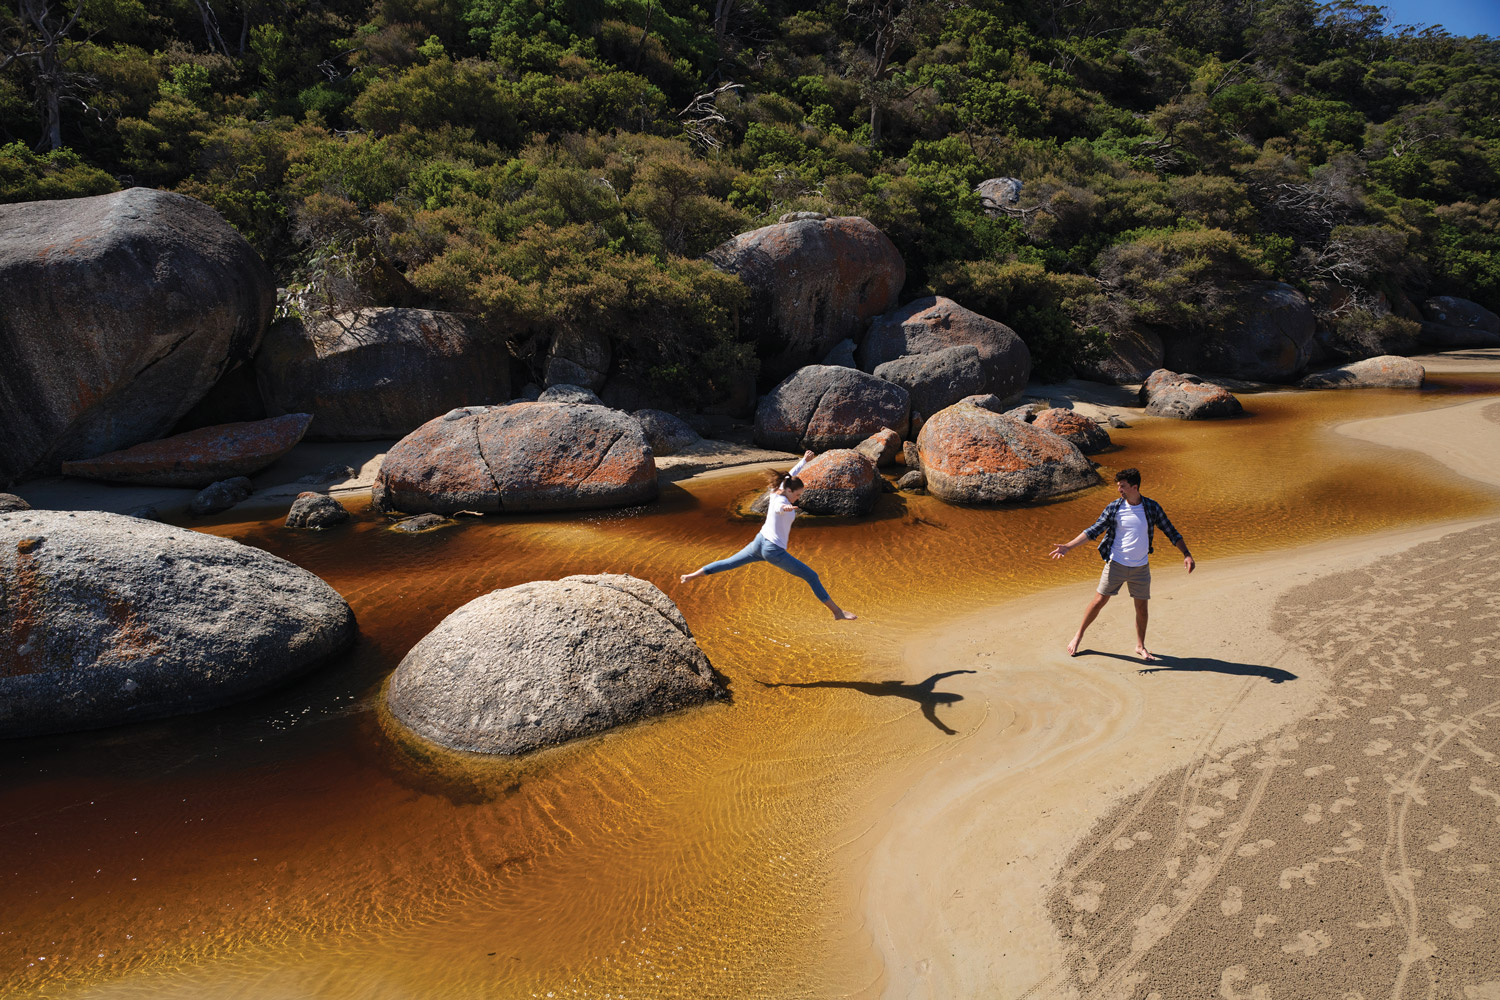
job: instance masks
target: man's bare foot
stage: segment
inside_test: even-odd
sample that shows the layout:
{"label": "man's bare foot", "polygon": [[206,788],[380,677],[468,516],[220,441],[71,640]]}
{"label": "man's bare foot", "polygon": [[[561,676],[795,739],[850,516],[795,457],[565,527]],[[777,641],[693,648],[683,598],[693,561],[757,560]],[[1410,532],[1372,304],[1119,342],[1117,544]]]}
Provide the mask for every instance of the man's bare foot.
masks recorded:
{"label": "man's bare foot", "polygon": [[1081,637],[1076,637],[1068,643],[1066,650],[1069,656],[1073,657],[1077,655],[1077,648],[1081,640]]}
{"label": "man's bare foot", "polygon": [[1135,649],[1137,654],[1144,662],[1151,662],[1159,660],[1153,653],[1143,646],[1139,646]]}
{"label": "man's bare foot", "polygon": [[852,613],[842,609],[838,609],[833,612],[833,617],[837,620],[856,620],[858,616]]}

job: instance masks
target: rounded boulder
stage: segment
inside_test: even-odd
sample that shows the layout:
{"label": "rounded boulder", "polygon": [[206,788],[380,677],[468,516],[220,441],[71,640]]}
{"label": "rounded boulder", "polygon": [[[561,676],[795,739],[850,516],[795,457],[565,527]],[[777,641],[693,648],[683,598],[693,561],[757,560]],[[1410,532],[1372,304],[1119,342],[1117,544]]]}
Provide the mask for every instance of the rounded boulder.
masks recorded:
{"label": "rounded boulder", "polygon": [[406,655],[390,679],[385,698],[394,718],[419,736],[452,749],[493,754],[520,754],[728,696],[675,604],[652,583],[624,575],[588,575],[526,583],[485,594],[456,609]]}
{"label": "rounded boulder", "polygon": [[310,323],[290,318],[271,327],[255,363],[258,384],[269,414],[308,413],[314,415],[306,435],[313,440],[363,440],[399,437],[454,407],[499,402],[510,397],[509,356],[504,339],[455,314],[422,309],[366,308]]}
{"label": "rounded boulder", "polygon": [[707,257],[718,269],[741,278],[750,291],[750,300],[741,313],[743,327],[756,341],[763,379],[776,381],[802,366],[821,360],[844,338],[859,339],[871,320],[894,307],[906,278],[906,266],[894,244],[873,223],[858,217],[796,219],[740,234],[712,251]]}
{"label": "rounded boulder", "polygon": [[1112,443],[1108,433],[1097,421],[1071,410],[1060,408],[1041,409],[1034,418],[1033,426],[1059,435],[1075,444],[1085,454],[1092,454],[1109,447]]}
{"label": "rounded boulder", "polygon": [[88,459],[61,463],[61,472],[69,476],[136,485],[201,488],[224,479],[250,476],[273,464],[300,442],[312,418],[304,412],[274,418],[206,427]]}
{"label": "rounded boulder", "polygon": [[653,454],[639,423],[628,414],[601,406],[568,403],[522,402],[502,406],[461,408],[429,421],[396,443],[387,453],[373,488],[377,506],[413,513],[454,513],[464,510],[487,513],[599,508],[644,503],[657,496],[657,474]]}
{"label": "rounded boulder", "polygon": [[878,377],[902,386],[910,394],[912,410],[924,416],[932,414],[969,396],[986,394],[991,380],[977,348],[972,345],[961,345],[926,353],[901,357],[877,366],[873,373]]}
{"label": "rounded boulder", "polygon": [[808,513],[822,515],[859,516],[871,512],[881,491],[881,480],[875,463],[866,455],[852,449],[834,449],[819,455],[803,469],[799,476],[805,487],[797,505]]}
{"label": "rounded boulder", "polygon": [[1098,476],[1077,446],[1060,436],[979,407],[960,404],[942,410],[926,422],[918,438],[920,463],[929,493],[947,502],[978,503],[1026,501],[1055,496],[1097,484]]}
{"label": "rounded boulder", "polygon": [[1300,387],[1318,389],[1389,387],[1400,388],[1420,388],[1425,382],[1425,369],[1421,364],[1406,357],[1385,355],[1354,362],[1307,375],[1299,383]]}
{"label": "rounded boulder", "polygon": [[809,449],[820,451],[836,448],[850,448],[885,427],[904,437],[908,428],[910,405],[908,392],[899,386],[859,370],[837,366],[811,365],[798,370],[761,398],[757,408],[754,433],[756,442],[766,447],[795,452]]}
{"label": "rounded boulder", "polygon": [[701,436],[681,418],[667,411],[647,408],[636,410],[632,415],[639,422],[655,456],[661,457],[673,455],[701,441]]}
{"label": "rounded boulder", "polygon": [[1238,399],[1226,389],[1204,381],[1195,375],[1160,369],[1151,374],[1143,384],[1140,392],[1149,415],[1189,420],[1241,416],[1244,411]]}
{"label": "rounded boulder", "polygon": [[1309,300],[1293,286],[1274,281],[1256,281],[1234,290],[1227,320],[1212,329],[1199,333],[1165,336],[1164,364],[1173,368],[1222,374],[1240,379],[1286,382],[1307,366],[1315,346],[1316,320]]}
{"label": "rounded boulder", "polygon": [[967,345],[975,347],[984,366],[987,382],[973,393],[993,393],[1003,399],[1014,397],[1022,391],[1030,377],[1031,360],[1028,348],[1016,332],[1004,324],[972,311],[943,296],[928,296],[917,300],[876,320],[870,327],[860,347],[858,355],[862,369],[873,372],[885,363],[910,355],[921,355]]}
{"label": "rounded boulder", "polygon": [[316,576],[263,550],[218,537],[125,516],[96,512],[26,511],[0,514],[0,630],[9,640],[0,662],[0,736],[17,737],[86,729],[213,708],[257,694],[344,649],[355,637],[354,616],[341,596]]}
{"label": "rounded boulder", "polygon": [[0,205],[0,414],[0,484],[55,471],[62,461],[91,457],[164,436],[232,366],[253,355],[274,308],[276,285],[256,250],[210,207],[190,197],[146,188],[132,188],[102,196]]}

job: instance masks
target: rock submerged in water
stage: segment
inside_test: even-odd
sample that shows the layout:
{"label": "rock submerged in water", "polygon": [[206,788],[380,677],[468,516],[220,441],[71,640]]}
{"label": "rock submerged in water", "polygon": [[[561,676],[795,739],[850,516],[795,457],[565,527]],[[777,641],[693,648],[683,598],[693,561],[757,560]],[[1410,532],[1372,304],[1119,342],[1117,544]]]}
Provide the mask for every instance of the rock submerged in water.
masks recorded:
{"label": "rock submerged in water", "polygon": [[300,493],[292,505],[283,525],[289,528],[311,530],[324,530],[349,520],[349,513],[337,500],[325,494],[309,491]]}
{"label": "rock submerged in water", "polygon": [[0,653],[0,737],[14,737],[73,731],[214,708],[260,693],[349,646],[355,635],[354,616],[345,600],[317,576],[262,550],[222,538],[125,516],[96,512],[29,511],[0,514],[0,633],[10,638]]}
{"label": "rock submerged in water", "polygon": [[521,754],[669,712],[728,696],[676,605],[652,583],[629,576],[606,574],[527,583],[482,595],[454,611],[408,653],[390,679],[385,699],[395,719],[421,737],[452,749],[493,754]]}
{"label": "rock submerged in water", "polygon": [[489,513],[601,508],[648,502],[657,495],[657,474],[653,454],[639,423],[629,415],[606,407],[572,403],[522,402],[502,406],[461,408],[427,422],[388,450],[372,490],[377,507],[413,513]]}
{"label": "rock submerged in water", "polygon": [[798,370],[761,398],[756,414],[754,440],[765,447],[794,452],[853,447],[882,428],[889,428],[904,437],[909,421],[909,396],[904,388],[856,369],[834,366],[811,365]]}
{"label": "rock submerged in water", "polygon": [[134,485],[201,488],[226,479],[249,476],[273,464],[301,440],[312,418],[308,413],[296,413],[268,419],[206,427],[91,458],[61,463],[63,475]]}
{"label": "rock submerged in water", "polygon": [[269,330],[255,362],[256,376],[269,414],[304,412],[314,414],[307,436],[314,440],[363,440],[398,437],[456,406],[500,402],[509,396],[509,355],[503,338],[456,314],[419,309],[385,307],[360,309],[310,324],[297,319],[281,320]]}
{"label": "rock submerged in water", "polygon": [[61,461],[98,455],[166,435],[235,362],[254,352],[274,306],[275,284],[256,250],[209,206],[183,195],[139,187],[102,196],[0,205],[0,323],[6,348],[0,383],[0,484],[56,470]]}
{"label": "rock submerged in water", "polygon": [[1299,383],[1300,387],[1316,389],[1390,387],[1403,388],[1420,388],[1425,380],[1425,369],[1420,363],[1404,357],[1386,355],[1367,359],[1307,375]]}
{"label": "rock submerged in water", "polygon": [[1238,416],[1243,414],[1243,408],[1238,399],[1222,387],[1206,382],[1193,374],[1181,374],[1160,368],[1148,377],[1140,390],[1147,414],[1188,420]]}
{"label": "rock submerged in water", "polygon": [[1063,437],[977,406],[958,404],[937,413],[925,424],[917,440],[921,467],[929,493],[951,503],[989,503],[1033,500],[1055,496],[1098,484],[1098,476],[1078,448]]}

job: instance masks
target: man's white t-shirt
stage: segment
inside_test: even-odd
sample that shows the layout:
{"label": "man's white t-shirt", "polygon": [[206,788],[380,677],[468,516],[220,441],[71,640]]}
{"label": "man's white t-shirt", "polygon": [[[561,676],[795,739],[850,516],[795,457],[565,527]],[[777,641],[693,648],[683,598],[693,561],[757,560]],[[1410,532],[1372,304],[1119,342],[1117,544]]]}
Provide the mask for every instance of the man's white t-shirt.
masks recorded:
{"label": "man's white t-shirt", "polygon": [[1135,567],[1146,565],[1149,558],[1149,524],[1143,500],[1140,504],[1133,505],[1122,501],[1116,519],[1116,530],[1109,559],[1126,566]]}
{"label": "man's white t-shirt", "polygon": [[[766,520],[759,534],[783,549],[787,547],[789,530],[793,520],[799,511],[797,507],[789,502],[785,496],[772,490],[768,494],[769,499]],[[792,476],[797,476],[807,463],[803,458],[787,473]]]}

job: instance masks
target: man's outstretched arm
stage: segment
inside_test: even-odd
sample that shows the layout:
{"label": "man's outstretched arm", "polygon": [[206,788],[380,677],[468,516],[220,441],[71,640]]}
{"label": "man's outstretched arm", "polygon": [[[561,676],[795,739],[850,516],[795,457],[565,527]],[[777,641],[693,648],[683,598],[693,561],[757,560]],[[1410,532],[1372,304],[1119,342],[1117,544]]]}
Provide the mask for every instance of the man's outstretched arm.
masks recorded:
{"label": "man's outstretched arm", "polygon": [[1049,556],[1054,559],[1058,559],[1063,558],[1070,550],[1090,539],[1087,529],[1068,542],[1057,544],[1050,550]]}

